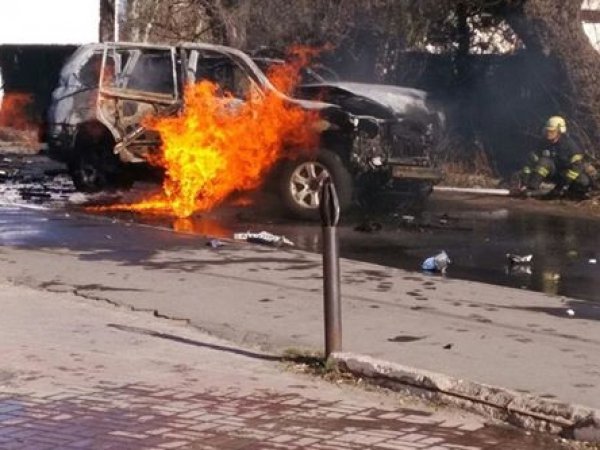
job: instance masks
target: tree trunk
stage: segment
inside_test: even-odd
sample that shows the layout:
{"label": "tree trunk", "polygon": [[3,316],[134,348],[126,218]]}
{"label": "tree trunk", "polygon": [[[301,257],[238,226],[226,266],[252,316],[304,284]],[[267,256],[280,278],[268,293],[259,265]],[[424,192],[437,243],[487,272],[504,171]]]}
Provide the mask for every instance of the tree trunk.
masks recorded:
{"label": "tree trunk", "polygon": [[128,40],[135,42],[139,42],[141,34],[140,13],[140,0],[133,0],[129,6],[128,25]]}
{"label": "tree trunk", "polygon": [[152,12],[150,17],[145,27],[143,42],[149,42],[151,37],[151,32],[155,21],[157,17],[158,10],[160,5],[160,1],[159,0],[155,0],[153,6]]}
{"label": "tree trunk", "polygon": [[[565,112],[572,131],[580,139],[588,151],[595,152],[596,143],[600,142],[600,86],[597,82],[597,76],[600,72],[600,56],[593,47],[583,29],[581,18],[581,0],[525,0],[521,7],[521,18],[515,18],[519,15],[511,15],[509,20],[528,48],[539,48],[546,55],[557,59],[565,73],[569,84],[567,94],[569,106]],[[561,110],[553,113],[563,113]]]}
{"label": "tree trunk", "polygon": [[114,22],[114,10],[115,4],[114,0],[101,0],[100,5],[100,16],[99,33],[101,42],[110,41],[114,40],[114,29],[115,31]]}

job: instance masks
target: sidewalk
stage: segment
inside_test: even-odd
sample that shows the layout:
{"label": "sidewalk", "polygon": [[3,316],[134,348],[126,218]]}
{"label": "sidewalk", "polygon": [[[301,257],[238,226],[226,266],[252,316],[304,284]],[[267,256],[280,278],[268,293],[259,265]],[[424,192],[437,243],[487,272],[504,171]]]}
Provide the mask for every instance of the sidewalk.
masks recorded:
{"label": "sidewalk", "polygon": [[466,449],[557,450],[563,447],[550,440],[500,428],[484,426],[479,418],[452,410],[432,410],[418,403],[408,404],[395,395],[366,391],[347,385],[334,385],[309,376],[281,370],[283,366],[267,355],[238,347],[196,331],[185,325],[84,300],[70,294],[43,293],[22,287],[0,285],[0,355],[0,449],[124,449],[169,449],[182,448],[212,450],[248,449],[424,449],[435,450]]}
{"label": "sidewalk", "polygon": [[[600,334],[597,330],[600,308],[592,303],[476,283],[434,277],[353,261],[342,261],[342,277],[344,350],[387,362],[531,395],[571,414],[573,404],[592,409],[600,409]],[[172,232],[96,221],[89,225],[101,229],[110,239],[75,245],[64,236],[44,249],[3,247],[4,277],[16,283],[57,292],[72,292],[81,297],[124,305],[135,309],[155,311],[156,315],[187,320],[197,327],[236,342],[278,352],[288,349],[322,349],[323,338],[321,260],[319,255],[239,244],[232,244],[217,250],[206,248],[198,238],[175,236]],[[151,249],[139,244],[151,240],[161,242],[159,248]],[[567,314],[568,308],[575,311],[574,318]]]}

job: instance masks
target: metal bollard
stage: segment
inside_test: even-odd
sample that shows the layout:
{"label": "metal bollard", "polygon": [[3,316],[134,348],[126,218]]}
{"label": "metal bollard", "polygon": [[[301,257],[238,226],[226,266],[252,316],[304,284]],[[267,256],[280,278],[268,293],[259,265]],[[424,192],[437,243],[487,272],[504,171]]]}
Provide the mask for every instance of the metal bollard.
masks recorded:
{"label": "metal bollard", "polygon": [[320,199],[319,206],[322,223],[323,247],[323,268],[324,302],[325,342],[325,357],[327,358],[334,352],[342,351],[342,326],[340,292],[339,249],[338,245],[337,230],[340,214],[339,203],[335,187],[330,178],[326,178],[322,184],[320,191]]}

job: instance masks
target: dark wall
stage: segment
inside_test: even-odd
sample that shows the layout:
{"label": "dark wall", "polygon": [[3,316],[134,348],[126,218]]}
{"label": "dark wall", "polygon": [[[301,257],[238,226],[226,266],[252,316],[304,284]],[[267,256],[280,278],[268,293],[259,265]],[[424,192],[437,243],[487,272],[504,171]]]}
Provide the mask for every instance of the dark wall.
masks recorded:
{"label": "dark wall", "polygon": [[45,117],[45,111],[49,105],[51,93],[57,83],[60,71],[64,62],[75,50],[78,46],[70,45],[0,45],[0,65],[4,82],[4,90],[5,94],[13,92],[32,94],[32,103],[29,109],[30,119],[38,123],[42,123]]}
{"label": "dark wall", "polygon": [[443,101],[447,109],[451,131],[484,148],[501,173],[507,174],[521,167],[529,152],[536,150],[543,124],[549,116],[559,114],[569,117],[569,113],[561,105],[566,104],[564,87],[567,83],[556,61],[535,52],[522,51],[511,55],[470,55],[465,63],[466,67],[459,71],[451,55],[436,55],[421,53],[407,53],[402,56],[397,72],[387,81],[394,84],[407,85],[430,91]]}

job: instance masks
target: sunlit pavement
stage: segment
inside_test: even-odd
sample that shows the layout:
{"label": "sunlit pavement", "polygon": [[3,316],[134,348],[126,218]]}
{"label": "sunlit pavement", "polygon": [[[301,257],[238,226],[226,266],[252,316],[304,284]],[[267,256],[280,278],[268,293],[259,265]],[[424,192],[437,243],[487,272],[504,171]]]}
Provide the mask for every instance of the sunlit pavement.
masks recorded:
{"label": "sunlit pavement", "polygon": [[[137,224],[128,217],[91,216],[73,205],[65,209],[64,197],[72,194],[53,183],[50,195],[59,197],[55,205],[45,189],[24,189],[22,184],[6,192],[16,193],[19,207],[2,205],[1,236],[4,281],[42,291],[73,293],[80,299],[110,303],[167,317],[186,319],[199,327],[238,343],[280,351],[292,347],[315,349],[322,345],[320,257],[311,253],[273,249],[227,242],[224,248],[207,248],[204,235],[223,236],[255,226],[279,232],[301,230],[296,240],[300,247],[318,251],[319,242],[301,242],[317,234],[318,227],[306,224],[263,222],[226,208],[192,221],[165,224],[163,219],[147,221],[149,226]],[[566,402],[597,407],[598,371],[597,340],[588,333],[600,317],[597,303],[452,280],[458,267],[453,264],[449,278],[429,276],[347,260],[342,262],[344,309],[344,349],[457,377],[487,383]],[[445,239],[447,235],[416,230],[403,234],[385,233],[381,238],[356,232],[347,226],[339,231],[350,234],[353,249],[375,255],[405,261],[392,242],[408,236],[414,242],[432,245],[432,238]],[[148,380],[118,376],[117,371],[107,378],[96,379],[90,387],[94,393],[100,382],[111,381],[110,388],[148,383],[161,391],[167,388],[189,392],[191,383],[174,387]],[[214,384],[205,383],[191,390],[198,395]],[[494,244],[495,254],[505,250],[500,244],[509,242],[501,238]],[[496,264],[488,249],[481,249],[478,254]],[[121,326],[111,328],[121,333],[138,334]],[[73,372],[82,376],[93,364]],[[15,394],[39,393],[35,389],[25,392],[6,391]],[[241,386],[238,376],[228,386]],[[585,261],[588,274],[596,268]],[[298,394],[309,398],[304,387]],[[295,394],[287,386],[283,394]],[[132,367],[126,367],[122,373],[129,374]],[[535,244],[545,247],[545,239]],[[216,386],[225,381],[218,376]],[[103,201],[115,201],[109,195]],[[38,341],[49,339],[46,333]],[[39,320],[39,313],[29,314]]]}
{"label": "sunlit pavement", "polygon": [[484,425],[481,419],[453,410],[437,409],[416,403],[408,404],[397,395],[366,391],[343,384],[331,384],[306,375],[285,371],[276,358],[209,337],[184,325],[106,306],[91,304],[68,293],[53,294],[3,284],[0,295],[3,313],[0,317],[0,350],[2,357],[0,368],[0,448],[5,449],[220,449],[429,449],[490,449],[533,450],[566,448],[550,440],[503,428]]}
{"label": "sunlit pavement", "polygon": [[[558,205],[540,201],[471,195],[447,194],[434,194],[425,205],[416,205],[398,198],[382,197],[374,211],[356,210],[343,216],[339,231],[341,256],[351,259],[410,270],[418,270],[423,260],[444,248],[452,259],[449,277],[507,286],[576,298],[600,303],[600,288],[599,265],[592,263],[600,258],[600,238],[597,232],[600,221],[586,215],[585,211],[572,202],[564,202]],[[245,196],[210,213],[199,213],[188,219],[175,219],[168,215],[139,214],[105,211],[96,214],[164,227],[189,234],[219,237],[230,237],[237,232],[265,230],[288,237],[301,249],[320,253],[321,233],[319,224],[288,219],[282,212],[276,195],[261,193],[253,197]],[[83,211],[83,203],[106,205],[134,202],[147,197],[159,190],[158,180],[137,182],[131,191],[87,195],[76,193],[63,165],[50,161],[42,155],[28,156],[8,155],[0,158],[0,203],[15,203],[64,210]],[[525,266],[510,266],[506,253],[533,254],[533,263]]]}

